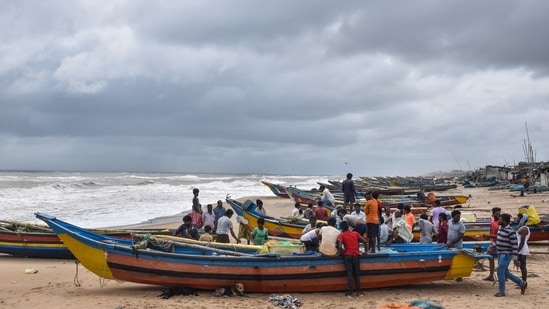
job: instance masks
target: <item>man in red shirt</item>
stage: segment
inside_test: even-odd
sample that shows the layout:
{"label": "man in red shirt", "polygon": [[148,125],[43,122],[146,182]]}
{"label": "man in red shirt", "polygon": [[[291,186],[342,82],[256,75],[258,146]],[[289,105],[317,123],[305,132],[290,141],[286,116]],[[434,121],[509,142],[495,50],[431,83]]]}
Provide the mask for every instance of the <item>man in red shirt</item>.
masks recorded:
{"label": "man in red shirt", "polygon": [[324,206],[323,201],[319,200],[317,203],[317,207],[318,206],[314,211],[314,213],[317,218],[317,220],[326,221],[328,218],[328,214],[327,210]]}
{"label": "man in red shirt", "polygon": [[[347,221],[341,221],[340,226],[342,231],[338,238],[338,248],[343,255],[349,287],[349,291],[345,295],[352,298],[353,290],[353,278],[356,286],[356,296],[363,296],[360,284],[360,258],[361,254],[359,250],[359,242],[362,242],[366,249],[367,245],[367,241],[358,233],[353,231],[349,231],[349,227]],[[364,254],[366,254],[365,250]]]}
{"label": "man in red shirt", "polygon": [[490,224],[490,233],[489,237],[490,241],[490,245],[487,251],[487,253],[493,257],[489,261],[489,269],[490,273],[489,273],[488,277],[482,279],[488,281],[494,281],[495,263],[495,259],[497,256],[496,245],[495,247],[497,235],[499,227],[499,221],[501,210],[502,209],[498,207],[494,207],[492,210],[492,218]]}

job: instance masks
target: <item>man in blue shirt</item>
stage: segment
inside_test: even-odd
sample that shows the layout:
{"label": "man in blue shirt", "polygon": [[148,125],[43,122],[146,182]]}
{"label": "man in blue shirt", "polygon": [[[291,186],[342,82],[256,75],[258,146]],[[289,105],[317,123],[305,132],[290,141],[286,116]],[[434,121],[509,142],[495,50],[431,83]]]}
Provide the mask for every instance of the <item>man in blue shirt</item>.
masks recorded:
{"label": "man in blue shirt", "polygon": [[218,200],[217,203],[216,207],[213,210],[215,218],[213,233],[216,233],[218,224],[218,220],[225,214],[226,210],[223,206],[223,204],[221,200]]}

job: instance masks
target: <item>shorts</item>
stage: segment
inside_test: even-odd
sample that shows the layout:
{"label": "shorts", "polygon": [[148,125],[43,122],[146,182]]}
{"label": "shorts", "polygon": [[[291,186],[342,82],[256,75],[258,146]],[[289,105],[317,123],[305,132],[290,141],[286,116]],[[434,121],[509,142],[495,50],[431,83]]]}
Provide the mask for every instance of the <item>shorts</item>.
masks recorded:
{"label": "shorts", "polygon": [[362,224],[357,224],[353,229],[353,231],[355,231],[361,235],[363,237],[368,232],[368,228],[366,224],[360,223]]}
{"label": "shorts", "polygon": [[353,195],[348,195],[344,194],[344,204],[354,204],[355,202],[355,196]]}
{"label": "shorts", "polygon": [[221,243],[230,243],[229,235],[227,234],[216,234],[216,242]]}
{"label": "shorts", "polygon": [[367,223],[367,234],[370,239],[376,239],[379,235],[379,224],[371,223]]}

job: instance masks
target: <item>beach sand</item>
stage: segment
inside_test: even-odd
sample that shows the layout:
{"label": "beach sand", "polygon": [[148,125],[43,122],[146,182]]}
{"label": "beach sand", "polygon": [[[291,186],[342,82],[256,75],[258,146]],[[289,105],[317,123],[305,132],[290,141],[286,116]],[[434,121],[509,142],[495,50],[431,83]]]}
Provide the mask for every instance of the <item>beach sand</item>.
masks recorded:
{"label": "beach sand", "polygon": [[[211,296],[211,291],[200,291],[198,296],[174,296],[169,299],[162,299],[157,297],[162,291],[162,287],[100,279],[72,260],[18,258],[0,254],[0,308],[196,308],[278,308],[268,301],[269,294],[250,294],[246,297],[227,297],[219,298]],[[297,297],[303,304],[302,308],[374,308],[391,303],[406,303],[421,299],[434,301],[448,308],[479,308],[484,307],[533,308],[546,307],[549,302],[549,269],[548,265],[549,241],[538,244],[529,244],[533,253],[528,257],[529,285],[525,295],[520,295],[520,289],[515,289],[513,282],[507,282],[507,297],[497,298],[493,296],[497,291],[497,286],[481,279],[487,276],[488,271],[474,271],[471,276],[460,282],[454,281],[441,281],[398,287],[365,290],[365,297],[346,298],[342,292],[322,293],[295,293],[290,295]],[[518,207],[524,205],[534,205],[539,213],[549,213],[549,193],[527,194],[521,198],[518,193],[506,191],[491,191],[483,188],[469,189],[462,188],[438,194],[463,194],[472,196],[467,205],[463,205],[463,212],[473,210],[488,217],[490,208],[500,206],[504,211],[516,216]],[[261,197],[270,216],[289,216],[293,207],[291,200],[269,196]],[[172,218],[151,221],[150,227],[178,227],[182,218]],[[37,269],[38,273],[26,274],[25,269]],[[235,222],[235,234],[238,229]]]}

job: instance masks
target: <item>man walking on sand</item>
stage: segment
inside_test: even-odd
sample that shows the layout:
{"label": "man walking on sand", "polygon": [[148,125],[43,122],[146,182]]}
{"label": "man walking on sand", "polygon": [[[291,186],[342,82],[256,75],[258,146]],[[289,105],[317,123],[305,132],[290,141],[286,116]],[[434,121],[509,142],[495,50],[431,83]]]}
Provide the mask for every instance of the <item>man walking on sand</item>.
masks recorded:
{"label": "man walking on sand", "polygon": [[505,290],[506,279],[510,279],[521,288],[521,294],[525,293],[528,283],[509,271],[509,265],[512,259],[517,267],[521,266],[518,260],[518,244],[516,231],[510,226],[511,215],[505,213],[500,216],[499,224],[500,222],[500,227],[497,234],[496,245],[498,256],[498,267],[497,271],[499,292],[494,295],[497,297],[506,297]]}

